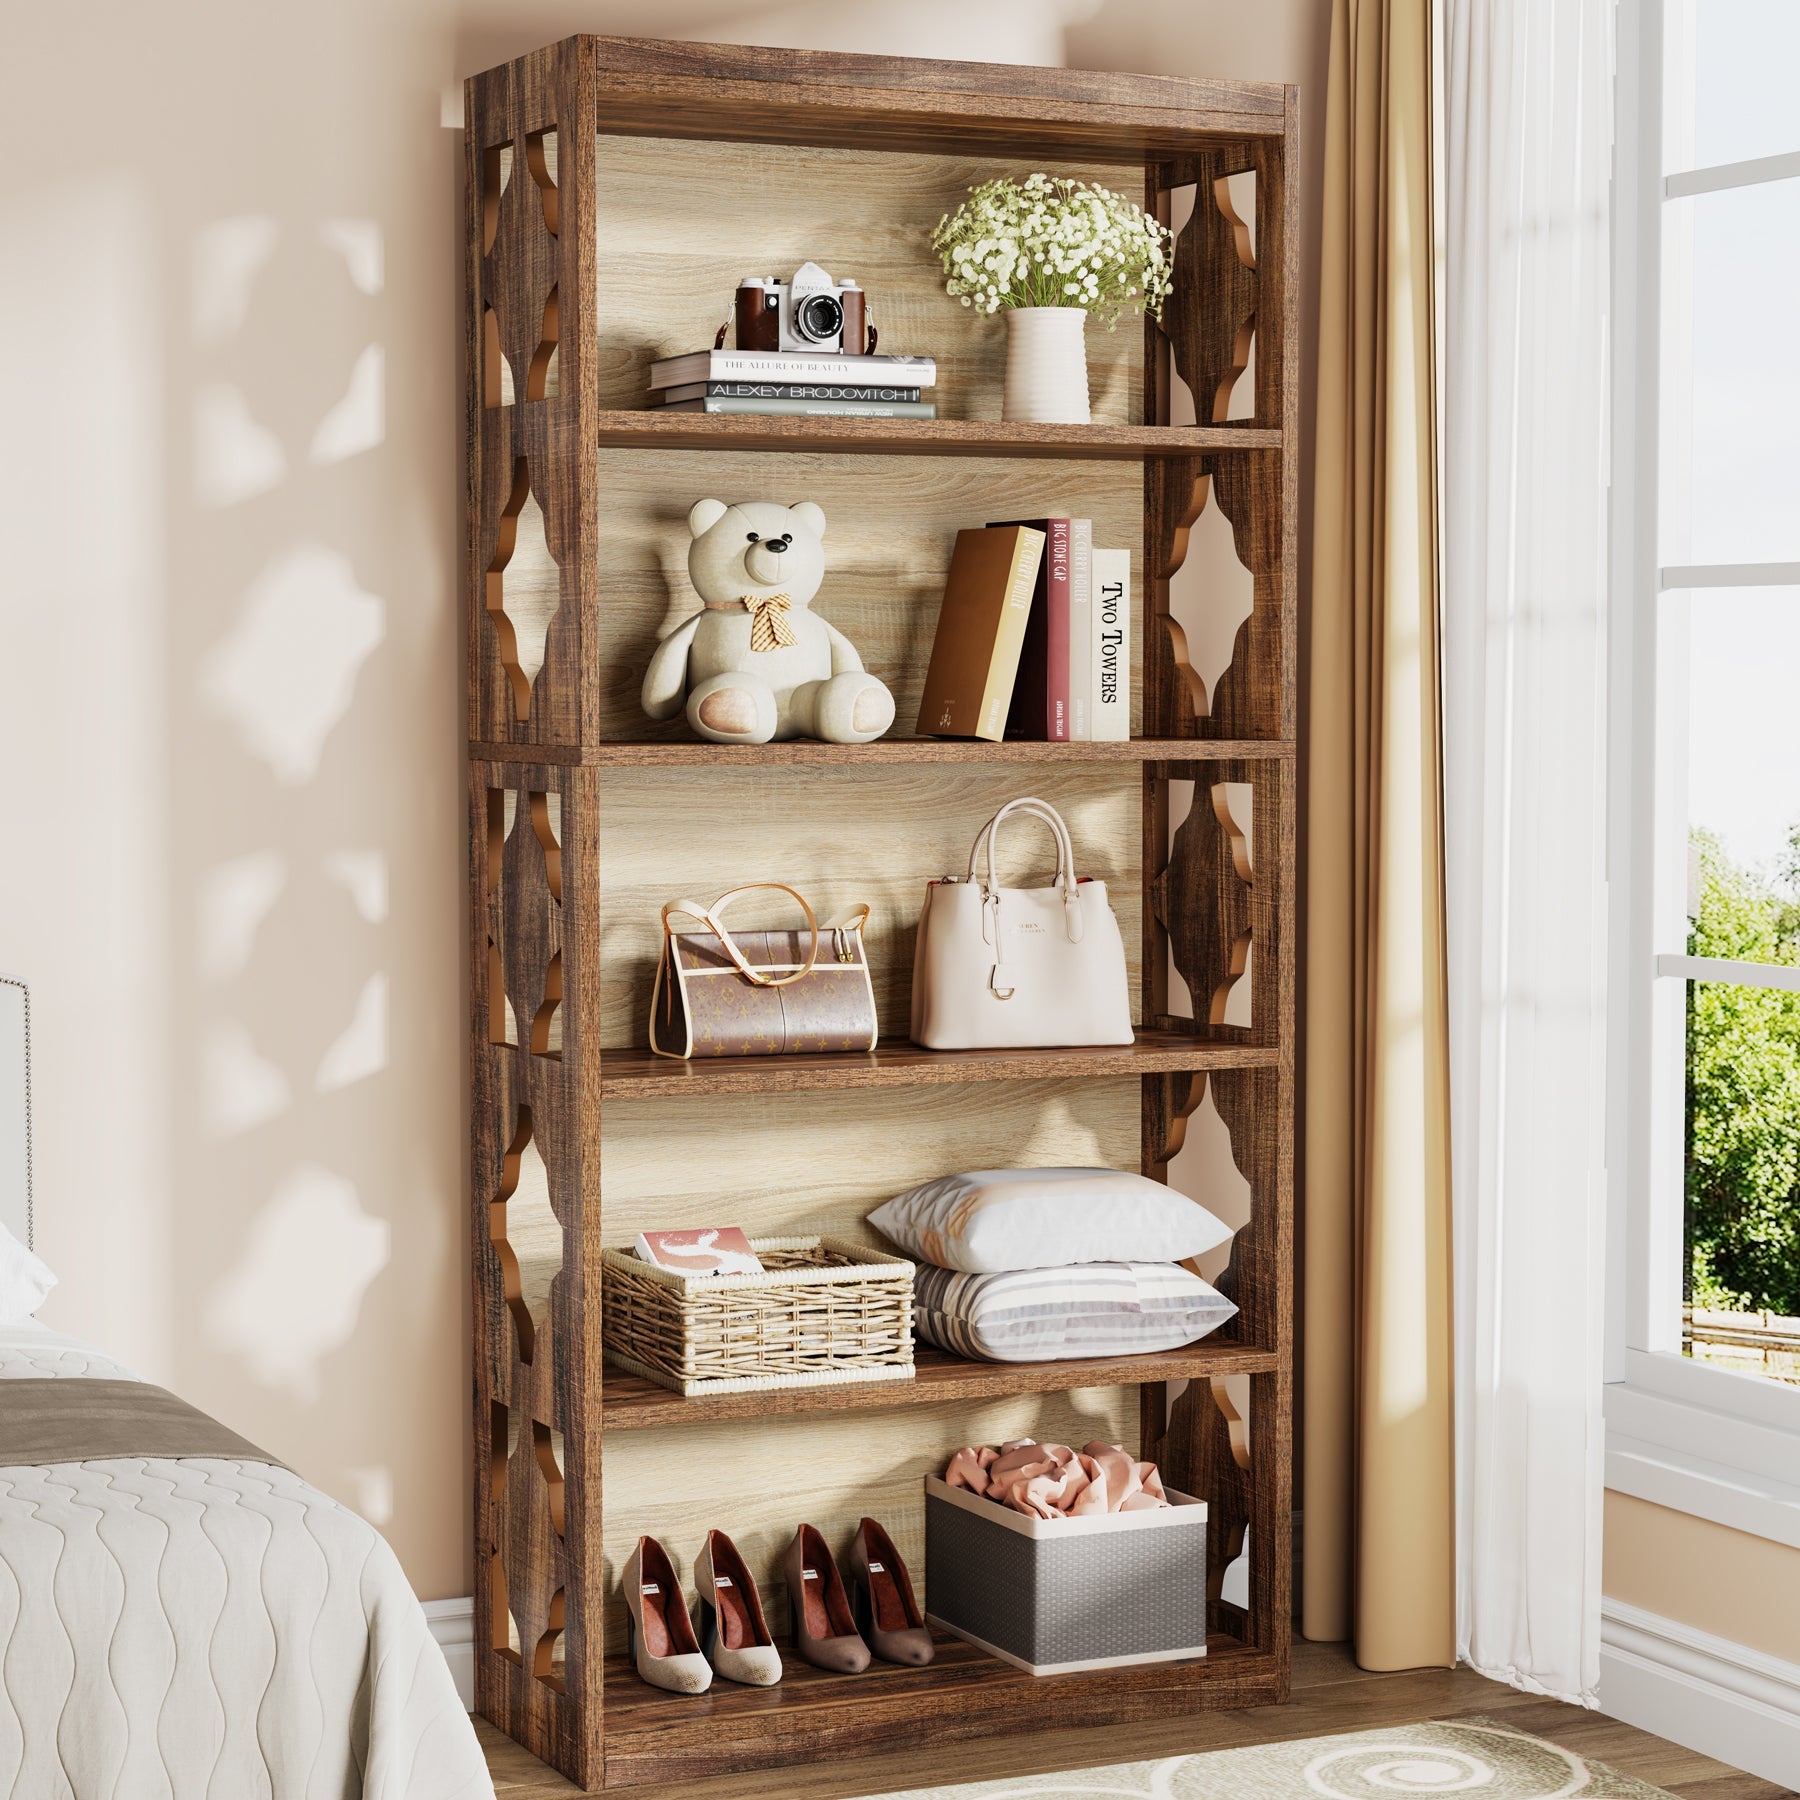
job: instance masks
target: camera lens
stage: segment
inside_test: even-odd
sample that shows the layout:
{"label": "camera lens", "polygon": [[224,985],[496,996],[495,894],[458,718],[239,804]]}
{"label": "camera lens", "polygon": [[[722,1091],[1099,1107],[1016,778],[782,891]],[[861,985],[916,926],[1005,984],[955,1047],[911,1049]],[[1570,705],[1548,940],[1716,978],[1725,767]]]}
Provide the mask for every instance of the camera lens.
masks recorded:
{"label": "camera lens", "polygon": [[794,311],[795,332],[809,341],[817,343],[836,338],[842,331],[843,314],[840,300],[833,294],[815,293],[805,298]]}

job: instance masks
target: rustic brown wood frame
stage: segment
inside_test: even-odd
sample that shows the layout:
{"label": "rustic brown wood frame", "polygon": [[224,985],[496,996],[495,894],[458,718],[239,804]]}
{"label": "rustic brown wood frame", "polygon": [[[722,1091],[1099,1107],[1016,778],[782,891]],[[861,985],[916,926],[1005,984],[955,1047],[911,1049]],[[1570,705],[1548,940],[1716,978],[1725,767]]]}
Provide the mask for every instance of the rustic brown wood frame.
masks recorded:
{"label": "rustic brown wood frame", "polygon": [[[1297,89],[1288,87],[582,36],[485,72],[466,83],[467,614],[477,1710],[584,1787],[594,1790],[862,1753],[886,1745],[1270,1703],[1288,1694],[1295,1054]],[[1209,1085],[1253,1194],[1226,1279],[1242,1310],[1230,1328],[1186,1353],[1097,1364],[973,1365],[922,1353],[917,1399],[1137,1383],[1143,1451],[1213,1507],[1211,1644],[1206,1659],[1035,1681],[964,1646],[946,1645],[931,1670],[836,1679],[797,1669],[774,1691],[720,1687],[701,1702],[652,1691],[602,1653],[601,1471],[607,1430],[679,1429],[686,1421],[906,1405],[891,1389],[831,1389],[687,1400],[602,1368],[599,1273],[604,1099],[1126,1074],[1142,1079],[1142,1168],[1160,1175]],[[1145,860],[1143,1034],[1129,1050],[938,1055],[895,1044],[871,1056],[685,1066],[634,1052],[600,1054],[599,830],[606,768],[623,766],[1043,762],[1108,762],[1142,778]],[[970,744],[901,739],[864,746],[607,743],[600,730],[598,456],[602,447],[1122,459],[1144,467],[1144,736],[1126,745]],[[1147,204],[1168,218],[1171,190],[1194,183],[1194,213],[1177,246],[1179,285],[1162,327],[1146,326],[1144,425],[1057,426],[664,416],[599,407],[595,159],[575,152],[600,133],[992,155],[1008,164],[1075,155],[1141,171]],[[1254,605],[1210,712],[1200,715],[1167,592],[1194,517],[1218,503],[1254,581]],[[528,1358],[499,1245],[528,1113],[565,1255]],[[519,677],[494,583],[527,490],[540,504],[561,595],[534,683]],[[1252,1023],[1246,1028],[1170,1014],[1166,972],[1172,956],[1204,1016],[1243,942],[1251,945]],[[1254,418],[1227,423],[1224,402],[1255,333]],[[1226,1605],[1218,1587],[1250,1528],[1250,1606]],[[1222,180],[1255,171],[1254,258]],[[1222,789],[1246,783],[1253,793],[1253,871]],[[530,1026],[560,998],[560,1053],[534,1051]],[[1168,425],[1175,374],[1194,391],[1199,426]],[[1226,1374],[1250,1375],[1248,1427],[1224,1394]],[[1193,783],[1193,805],[1170,838],[1170,784]],[[497,830],[506,791],[536,829]],[[506,1408],[531,1427],[506,1456]],[[548,795],[560,796],[560,841],[543,824]],[[507,359],[513,403],[502,405],[497,353]],[[553,345],[560,379],[537,399]],[[507,997],[522,1041],[502,1040]]]}

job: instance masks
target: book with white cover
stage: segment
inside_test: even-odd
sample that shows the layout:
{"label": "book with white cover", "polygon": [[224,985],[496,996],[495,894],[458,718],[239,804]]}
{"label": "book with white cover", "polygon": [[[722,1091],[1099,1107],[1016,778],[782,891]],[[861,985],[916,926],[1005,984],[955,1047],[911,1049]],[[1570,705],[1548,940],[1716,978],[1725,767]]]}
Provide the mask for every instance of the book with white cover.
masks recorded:
{"label": "book with white cover", "polygon": [[699,381],[652,390],[652,398],[666,405],[686,400],[729,398],[811,400],[852,400],[858,402],[919,402],[923,391],[917,386],[853,383],[796,383],[784,381]]}
{"label": "book with white cover", "polygon": [[1092,553],[1093,596],[1091,608],[1091,645],[1092,741],[1129,741],[1131,734],[1130,552],[1126,549],[1095,548]]}
{"label": "book with white cover", "polygon": [[1069,741],[1091,741],[1095,690],[1092,615],[1093,548],[1091,519],[1071,520],[1069,603],[1070,616]]}
{"label": "book with white cover", "polygon": [[805,354],[774,352],[751,352],[723,349],[698,351],[651,362],[649,387],[654,390],[693,382],[751,380],[852,385],[896,385],[919,387],[935,385],[935,362],[932,358],[883,355]]}
{"label": "book with white cover", "polygon": [[668,402],[654,410],[666,413],[699,413],[733,416],[851,417],[862,418],[936,419],[936,407],[934,402],[894,402],[846,400],[757,399],[723,397]]}

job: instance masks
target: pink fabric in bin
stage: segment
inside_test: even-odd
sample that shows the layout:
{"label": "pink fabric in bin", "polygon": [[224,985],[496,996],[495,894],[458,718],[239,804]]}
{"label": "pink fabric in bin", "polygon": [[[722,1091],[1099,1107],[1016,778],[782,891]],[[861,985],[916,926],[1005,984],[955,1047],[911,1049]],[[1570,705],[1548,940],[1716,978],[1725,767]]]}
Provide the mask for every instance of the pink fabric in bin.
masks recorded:
{"label": "pink fabric in bin", "polygon": [[959,1487],[1028,1515],[1051,1519],[1169,1506],[1156,1464],[1134,1460],[1122,1447],[1094,1440],[1077,1453],[1069,1446],[1020,1439],[999,1447],[970,1446],[955,1452],[942,1477],[948,1486]]}

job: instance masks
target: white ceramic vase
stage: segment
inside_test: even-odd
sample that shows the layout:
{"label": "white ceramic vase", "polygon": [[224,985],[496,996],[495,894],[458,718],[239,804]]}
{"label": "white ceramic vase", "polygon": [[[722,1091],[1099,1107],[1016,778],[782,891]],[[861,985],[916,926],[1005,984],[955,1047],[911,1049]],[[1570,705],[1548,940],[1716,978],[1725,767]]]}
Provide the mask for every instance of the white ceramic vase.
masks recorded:
{"label": "white ceramic vase", "polygon": [[1004,310],[1008,333],[1002,418],[1008,422],[1090,423],[1084,332],[1086,309],[1070,307],[1016,307]]}

